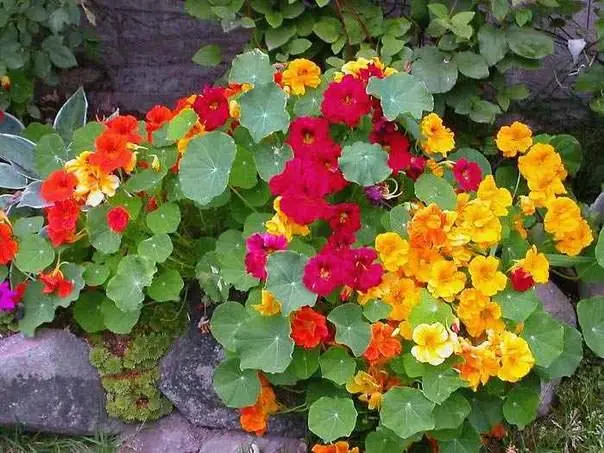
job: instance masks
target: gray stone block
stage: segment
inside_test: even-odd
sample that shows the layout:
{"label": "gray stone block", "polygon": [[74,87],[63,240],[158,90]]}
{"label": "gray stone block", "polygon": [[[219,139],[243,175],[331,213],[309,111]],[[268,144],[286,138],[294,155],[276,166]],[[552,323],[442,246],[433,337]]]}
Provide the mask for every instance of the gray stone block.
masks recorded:
{"label": "gray stone block", "polygon": [[542,303],[545,310],[555,318],[571,326],[576,327],[577,321],[575,310],[570,300],[553,282],[550,281],[545,284],[539,284],[535,286],[535,290],[536,294]]}

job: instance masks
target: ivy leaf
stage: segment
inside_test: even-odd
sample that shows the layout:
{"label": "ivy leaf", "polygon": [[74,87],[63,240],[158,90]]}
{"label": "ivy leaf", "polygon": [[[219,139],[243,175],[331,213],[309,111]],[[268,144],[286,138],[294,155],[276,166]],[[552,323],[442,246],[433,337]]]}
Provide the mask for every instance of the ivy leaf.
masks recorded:
{"label": "ivy leaf", "polygon": [[508,29],[506,35],[510,49],[516,54],[525,58],[539,60],[554,53],[554,44],[553,39],[546,34],[529,27],[517,27],[513,26]]}
{"label": "ivy leaf", "polygon": [[222,401],[227,407],[234,408],[240,408],[254,405],[260,393],[261,389],[260,379],[256,370],[241,370],[238,359],[228,359],[221,362],[214,371],[213,380],[214,389]]}
{"label": "ivy leaf", "polygon": [[351,398],[343,398],[321,397],[310,406],[308,417],[308,426],[311,431],[325,442],[331,442],[341,437],[349,437],[355,427],[358,415],[353,402]]}
{"label": "ivy leaf", "polygon": [[551,363],[550,366],[544,369],[538,369],[541,373],[551,380],[563,377],[569,377],[573,375],[578,367],[583,357],[583,340],[581,335],[577,329],[564,325],[564,348],[562,354]]}
{"label": "ivy leaf", "polygon": [[529,345],[531,350],[535,357],[536,365],[544,367],[548,367],[563,352],[564,336],[564,328],[561,323],[556,320],[550,315],[543,311],[536,311],[527,318],[525,322],[524,329],[521,336],[526,340]]}
{"label": "ivy leaf", "polygon": [[347,352],[344,348],[338,347],[332,347],[318,358],[321,369],[321,373],[324,378],[330,380],[339,385],[345,384],[354,374],[356,370],[356,362]]}
{"label": "ivy leaf", "polygon": [[431,93],[444,93],[449,91],[456,85],[458,74],[458,70],[456,62],[435,47],[426,46],[416,51],[418,58],[412,65],[412,74],[425,82],[428,89]]}
{"label": "ivy leaf", "polygon": [[260,85],[272,83],[274,70],[270,63],[269,56],[257,49],[253,50],[234,57],[229,77],[229,82],[238,84],[249,83],[253,85]]}
{"label": "ivy leaf", "polygon": [[388,155],[379,144],[370,144],[362,142],[357,142],[353,144],[344,146],[341,156],[338,161],[341,170],[346,180],[364,186],[370,186],[383,181],[390,175],[392,171],[387,164],[388,159]]}
{"label": "ivy leaf", "polygon": [[176,301],[180,300],[180,294],[184,286],[184,282],[179,272],[173,269],[166,269],[157,276],[147,290],[147,294],[154,300],[159,302]]}
{"label": "ivy leaf", "polygon": [[153,233],[157,235],[174,233],[177,229],[181,220],[181,216],[180,209],[176,203],[165,203],[147,215],[146,220],[146,224]]}
{"label": "ivy leaf", "polygon": [[210,327],[212,334],[215,338],[226,350],[233,351],[237,350],[237,344],[236,337],[237,333],[248,317],[244,306],[236,302],[226,302],[217,306],[214,312],[211,320]]}
{"label": "ivy leaf", "polygon": [[19,239],[19,248],[15,260],[15,264],[19,270],[25,273],[39,273],[54,262],[55,255],[55,251],[46,239],[38,235],[29,235]]}
{"label": "ivy leaf", "polygon": [[359,357],[364,353],[370,343],[371,335],[371,325],[363,320],[362,310],[360,306],[355,304],[343,304],[332,310],[328,316],[328,320],[335,325],[336,329],[335,339],[337,343],[346,345],[350,348],[355,356]]}
{"label": "ivy leaf", "polygon": [[471,412],[472,408],[467,400],[460,392],[456,392],[439,405],[434,408],[435,428],[439,430],[448,429],[456,429],[461,425]]}
{"label": "ivy leaf", "polygon": [[287,161],[293,158],[293,152],[291,148],[288,144],[283,143],[274,145],[268,144],[262,144],[258,145],[254,152],[253,156],[259,176],[265,181],[268,182],[274,176],[281,173],[284,169]]}
{"label": "ivy leaf", "polygon": [[423,393],[428,399],[438,404],[443,403],[456,390],[466,385],[457,372],[451,368],[450,364],[433,367],[427,367],[422,381],[423,385]]}
{"label": "ivy leaf", "polygon": [[213,131],[200,137],[194,138],[189,142],[187,151],[182,159],[179,179],[181,190],[186,197],[203,205],[207,204],[214,198],[223,193],[227,186],[231,169],[236,153],[236,145],[231,137],[219,131]]}
{"label": "ivy leaf", "polygon": [[279,316],[264,317],[258,316],[247,320],[237,331],[235,335],[239,352],[241,356],[241,368],[261,370],[268,373],[281,373],[287,368],[291,361],[294,347],[293,341],[290,337],[291,329],[289,319]]}
{"label": "ivy leaf", "polygon": [[579,321],[585,341],[591,350],[595,352],[599,357],[604,357],[604,296],[599,296],[581,300],[577,306],[577,312]]}
{"label": "ivy leaf", "polygon": [[141,312],[141,307],[138,308],[132,311],[123,311],[118,308],[115,303],[105,296],[100,307],[103,314],[104,323],[106,328],[113,333],[121,335],[128,334],[138,322]]}
{"label": "ivy leaf", "polygon": [[319,369],[319,361],[320,349],[319,347],[311,349],[295,348],[293,354],[293,359],[290,365],[289,365],[298,379],[308,379]]}
{"label": "ivy leaf", "polygon": [[512,320],[518,322],[523,322],[536,310],[540,303],[538,297],[536,296],[534,288],[532,288],[524,292],[520,292],[513,290],[510,286],[503,291],[494,296],[493,300],[501,306],[503,318]]}
{"label": "ivy leaf", "polygon": [[537,410],[539,403],[539,393],[533,389],[522,385],[513,388],[507,396],[503,406],[503,413],[507,422],[515,425],[522,429],[536,418],[537,414]]}
{"label": "ivy leaf", "polygon": [[302,278],[308,258],[299,253],[290,251],[276,252],[270,255],[267,262],[267,270],[268,276],[266,284],[266,289],[272,293],[276,299],[280,301],[282,314],[286,316],[297,309],[304,306],[314,306],[317,298],[317,296],[308,290],[303,283]]}
{"label": "ivy leaf", "polygon": [[367,87],[367,92],[373,95],[381,100],[381,104],[384,114],[389,121],[394,121],[399,115],[408,114],[417,119],[421,119],[423,111],[429,112],[433,110],[434,104],[433,98],[424,82],[416,77],[403,72],[399,72],[386,78],[380,79],[376,77],[371,78]]}
{"label": "ivy leaf", "polygon": [[243,127],[247,128],[255,142],[258,143],[264,138],[277,131],[285,130],[289,124],[290,117],[286,109],[287,97],[283,90],[273,83],[268,84],[256,87],[242,95],[240,99],[240,122]]}
{"label": "ivy leaf", "polygon": [[444,210],[455,210],[457,199],[454,188],[443,178],[441,178],[429,173],[424,173],[416,180],[415,187],[415,193],[418,199],[427,204],[434,203]]}
{"label": "ivy leaf", "polygon": [[410,387],[402,388],[397,386],[385,393],[382,403],[380,414],[381,423],[402,438],[407,438],[417,433],[433,429],[435,426],[433,411],[435,404],[426,398],[419,390]]}
{"label": "ivy leaf", "polygon": [[87,291],[80,295],[80,296],[73,306],[73,314],[74,318],[80,327],[87,333],[94,333],[102,331],[105,327],[103,312],[101,308],[103,300],[106,298],[102,292],[98,291]]}

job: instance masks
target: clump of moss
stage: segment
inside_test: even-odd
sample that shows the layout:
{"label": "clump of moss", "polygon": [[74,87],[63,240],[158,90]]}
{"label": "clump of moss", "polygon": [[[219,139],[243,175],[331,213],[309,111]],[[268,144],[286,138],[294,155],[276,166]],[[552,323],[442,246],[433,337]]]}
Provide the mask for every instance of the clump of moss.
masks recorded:
{"label": "clump of moss", "polygon": [[91,345],[90,361],[100,372],[102,384],[107,394],[107,403],[106,408],[109,415],[128,422],[155,420],[171,412],[173,406],[161,393],[158,387],[159,375],[159,362],[176,338],[186,327],[186,310],[182,304],[171,303],[149,305],[144,308],[136,328],[129,335],[115,335],[107,332],[90,336],[89,341]]}
{"label": "clump of moss", "polygon": [[4,337],[9,336],[18,331],[17,322],[15,315],[11,312],[4,312],[0,311],[0,338]]}

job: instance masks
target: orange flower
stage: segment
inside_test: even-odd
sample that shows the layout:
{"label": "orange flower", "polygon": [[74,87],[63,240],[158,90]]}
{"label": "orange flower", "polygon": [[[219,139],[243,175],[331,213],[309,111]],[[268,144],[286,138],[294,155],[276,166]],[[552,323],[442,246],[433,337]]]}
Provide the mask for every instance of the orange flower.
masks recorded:
{"label": "orange flower", "polygon": [[400,354],[401,350],[401,345],[398,338],[392,336],[394,329],[386,323],[377,322],[372,325],[372,335],[370,343],[367,349],[363,355],[369,362],[375,362],[390,359]]}
{"label": "orange flower", "polygon": [[463,362],[454,366],[459,370],[461,378],[469,383],[468,384],[475,392],[481,382],[484,386],[492,376],[496,376],[499,369],[498,359],[489,342],[484,342],[477,346],[471,345],[467,340],[463,340],[459,355],[463,358]]}
{"label": "orange flower", "polygon": [[519,152],[524,154],[533,143],[531,129],[526,125],[520,122],[515,121],[509,126],[503,126],[498,132],[496,138],[496,144],[499,150],[501,150],[505,157],[515,157]]}
{"label": "orange flower", "polygon": [[43,294],[56,294],[62,298],[69,296],[72,292],[74,288],[74,284],[73,280],[66,280],[62,272],[58,268],[48,273],[43,273],[39,275],[39,279],[43,284]]}
{"label": "orange flower", "polygon": [[262,436],[266,431],[268,427],[268,420],[269,416],[274,414],[278,411],[279,407],[276,401],[276,396],[268,381],[263,377],[261,377],[262,387],[256,403],[252,406],[245,407],[240,409],[240,424],[243,430],[254,433],[258,436]]}
{"label": "orange flower", "polygon": [[311,451],[313,453],[359,453],[358,446],[351,449],[347,441],[339,441],[334,444],[328,445],[322,445],[318,444],[314,445]]}
{"label": "orange flower", "polygon": [[152,143],[152,133],[157,130],[161,128],[165,123],[169,121],[173,118],[174,114],[171,110],[164,106],[156,105],[146,114],[146,128],[148,135],[148,141]]}
{"label": "orange flower", "polygon": [[110,173],[121,168],[126,169],[131,168],[134,154],[128,148],[128,142],[127,137],[108,131],[97,138],[95,142],[96,151],[88,157],[88,162],[99,167],[103,172]]}
{"label": "orange flower", "polygon": [[0,223],[0,265],[6,265],[12,261],[17,253],[18,249],[18,243],[14,239],[12,233],[12,229],[10,225],[5,223]]}
{"label": "orange flower", "polygon": [[304,95],[307,87],[315,88],[319,86],[321,82],[321,69],[313,62],[306,59],[295,59],[289,63],[287,69],[283,72],[283,76],[282,80],[284,85],[289,87],[294,95]]}
{"label": "orange flower", "polygon": [[307,349],[311,349],[317,346],[329,337],[329,331],[327,326],[326,317],[320,313],[307,306],[304,306],[293,313],[291,317],[291,327],[292,325],[291,337],[297,346],[302,347]]}
{"label": "orange flower", "polygon": [[73,196],[78,181],[76,177],[62,169],[53,172],[46,178],[41,187],[41,194],[43,199],[48,202],[52,202],[63,201],[69,199]]}
{"label": "orange flower", "polygon": [[431,248],[439,248],[445,246],[447,242],[447,233],[451,228],[456,217],[455,212],[443,212],[435,203],[430,205],[417,211],[414,215],[409,225],[409,236],[412,247]]}

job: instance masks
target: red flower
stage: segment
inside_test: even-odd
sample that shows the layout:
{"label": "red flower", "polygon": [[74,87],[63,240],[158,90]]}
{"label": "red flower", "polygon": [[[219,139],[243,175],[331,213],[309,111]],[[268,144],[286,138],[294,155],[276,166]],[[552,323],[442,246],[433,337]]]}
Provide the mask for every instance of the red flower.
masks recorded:
{"label": "red flower", "polygon": [[328,222],[331,228],[334,233],[354,233],[361,228],[361,217],[359,205],[352,203],[341,203],[330,207],[331,214],[328,219]]}
{"label": "red flower", "polygon": [[372,335],[370,343],[367,349],[363,355],[369,362],[375,362],[390,359],[400,354],[401,350],[401,343],[397,338],[392,336],[393,328],[387,324],[381,322],[377,322],[372,325]]}
{"label": "red flower", "polygon": [[321,296],[327,296],[339,286],[343,285],[346,275],[346,261],[340,259],[337,255],[330,253],[323,253],[310,258],[306,265],[304,270],[303,281],[306,287],[312,292]]}
{"label": "red flower", "polygon": [[361,80],[357,79],[350,75],[345,75],[340,82],[332,82],[325,91],[321,109],[323,114],[331,123],[344,124],[350,127],[354,127],[359,124],[361,117],[369,113],[371,109],[371,102],[369,97],[365,90],[365,85]]}
{"label": "red flower", "polygon": [[278,235],[274,235],[267,233],[255,233],[246,239],[246,250],[245,263],[247,272],[256,278],[263,280],[267,279],[266,265],[269,254],[279,250],[285,250],[287,247],[287,240],[284,236]]}
{"label": "red flower", "polygon": [[425,158],[418,156],[412,156],[409,169],[405,172],[407,176],[413,180],[416,180],[424,171],[425,166],[426,162]]}
{"label": "red flower", "polygon": [[134,116],[128,115],[123,116],[118,116],[106,122],[107,127],[113,132],[125,136],[128,142],[139,144],[141,142],[141,138],[139,134],[139,127],[138,120]]}
{"label": "red flower", "polygon": [[58,269],[57,269],[49,273],[42,273],[39,275],[39,279],[43,284],[43,294],[56,294],[62,298],[69,296],[72,292],[74,288],[74,282],[71,280],[66,280],[62,272]]}
{"label": "red flower", "polygon": [[106,173],[110,173],[120,168],[127,168],[132,162],[133,154],[128,148],[128,141],[126,137],[114,132],[108,131],[99,136],[95,142],[96,151],[89,156],[89,163],[98,166]]}
{"label": "red flower", "polygon": [[111,209],[107,212],[107,223],[111,231],[118,233],[122,233],[127,228],[130,218],[129,212],[122,206],[118,206]]}
{"label": "red flower", "polygon": [[329,124],[327,120],[323,118],[311,117],[299,117],[294,120],[290,126],[287,142],[292,148],[296,157],[305,158],[314,158],[323,148],[332,146],[333,143],[329,134]]}
{"label": "red flower", "polygon": [[477,190],[482,179],[482,172],[478,164],[474,162],[470,162],[462,158],[456,162],[453,168],[453,174],[460,187],[464,191],[475,191]]}
{"label": "red flower", "polygon": [[6,265],[10,263],[14,258],[17,253],[18,249],[18,243],[13,239],[12,229],[9,225],[4,223],[0,223],[0,265]]}
{"label": "red flower", "polygon": [[72,200],[56,202],[53,206],[46,209],[48,224],[47,232],[52,244],[56,247],[64,243],[72,243],[75,239],[75,231],[80,211],[78,204]]}
{"label": "red flower", "polygon": [[411,165],[412,154],[410,152],[410,142],[406,136],[398,131],[394,131],[383,136],[379,142],[388,154],[388,164],[396,176],[400,171],[409,169]]}
{"label": "red flower", "polygon": [[166,107],[159,105],[155,105],[146,115],[146,128],[148,135],[148,141],[152,143],[152,133],[157,130],[161,128],[164,124],[172,119],[174,115],[172,111]]}
{"label": "red flower", "polygon": [[309,307],[305,306],[292,313],[291,324],[292,329],[291,336],[297,346],[308,349],[314,348],[329,338],[329,332],[325,316]]}
{"label": "red flower", "polygon": [[518,267],[511,272],[509,276],[510,278],[512,288],[516,291],[522,292],[526,291],[532,287],[535,283],[531,274],[523,269],[522,267]]}
{"label": "red flower", "polygon": [[311,196],[301,192],[297,193],[292,191],[283,195],[280,203],[280,207],[283,212],[296,223],[302,225],[307,225],[317,220],[325,217],[329,210],[329,204],[323,198]]}
{"label": "red flower", "polygon": [[353,250],[352,261],[353,265],[353,269],[351,273],[351,278],[346,282],[349,286],[361,292],[365,292],[381,283],[384,270],[381,264],[373,262],[377,260],[377,254],[375,250],[369,247],[365,247]]}
{"label": "red flower", "polygon": [[193,106],[194,111],[199,115],[200,121],[204,124],[206,131],[211,131],[224,125],[229,117],[229,105],[227,97],[225,95],[225,89],[221,87],[204,87],[202,95],[197,97]]}
{"label": "red flower", "polygon": [[76,176],[61,169],[53,172],[46,178],[41,187],[41,194],[43,199],[48,202],[52,202],[63,201],[72,198],[76,186],[78,182]]}

